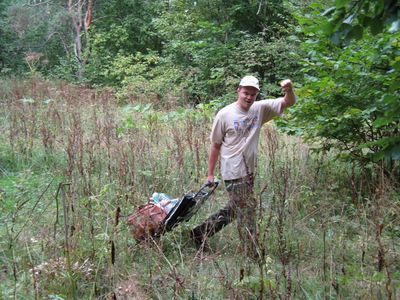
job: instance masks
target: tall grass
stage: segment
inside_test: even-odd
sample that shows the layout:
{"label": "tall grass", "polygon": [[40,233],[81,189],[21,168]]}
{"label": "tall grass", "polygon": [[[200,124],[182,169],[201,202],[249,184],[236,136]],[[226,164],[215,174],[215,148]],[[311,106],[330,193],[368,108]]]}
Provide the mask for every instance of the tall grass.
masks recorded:
{"label": "tall grass", "polygon": [[112,91],[87,89],[62,83],[51,83],[34,79],[23,81],[9,79],[1,82],[0,165],[0,222],[0,281],[2,299],[107,299],[111,298],[130,299],[346,299],[395,299],[399,297],[400,272],[399,253],[399,191],[379,172],[373,172],[335,160],[332,153],[314,153],[301,139],[280,135],[272,125],[265,126],[262,133],[255,191],[259,202],[258,230],[262,260],[256,263],[243,257],[235,226],[228,226],[211,240],[212,253],[198,253],[188,238],[188,231],[228,200],[222,187],[192,219],[159,239],[142,245],[135,242],[126,227],[126,216],[148,200],[153,192],[164,192],[178,198],[187,190],[197,189],[205,178],[209,133],[214,111],[206,106],[201,110],[186,110],[164,111],[153,106],[125,99],[123,107],[119,105]]}

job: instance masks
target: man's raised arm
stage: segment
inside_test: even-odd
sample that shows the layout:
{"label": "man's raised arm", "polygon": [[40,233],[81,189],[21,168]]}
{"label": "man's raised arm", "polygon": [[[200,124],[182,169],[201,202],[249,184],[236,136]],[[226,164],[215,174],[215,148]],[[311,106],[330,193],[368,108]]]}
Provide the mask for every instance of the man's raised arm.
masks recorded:
{"label": "man's raised arm", "polygon": [[293,89],[293,85],[290,79],[285,79],[280,83],[282,90],[284,93],[284,99],[282,105],[282,111],[286,108],[291,106],[295,104],[296,100],[296,97]]}

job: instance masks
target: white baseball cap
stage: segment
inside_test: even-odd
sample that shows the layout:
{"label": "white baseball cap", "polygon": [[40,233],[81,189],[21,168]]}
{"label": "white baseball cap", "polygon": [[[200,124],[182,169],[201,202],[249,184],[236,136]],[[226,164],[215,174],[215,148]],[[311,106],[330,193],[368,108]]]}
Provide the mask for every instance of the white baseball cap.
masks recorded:
{"label": "white baseball cap", "polygon": [[243,87],[250,86],[256,88],[258,90],[260,90],[259,85],[259,81],[256,77],[252,76],[246,76],[241,79],[239,86],[245,86]]}

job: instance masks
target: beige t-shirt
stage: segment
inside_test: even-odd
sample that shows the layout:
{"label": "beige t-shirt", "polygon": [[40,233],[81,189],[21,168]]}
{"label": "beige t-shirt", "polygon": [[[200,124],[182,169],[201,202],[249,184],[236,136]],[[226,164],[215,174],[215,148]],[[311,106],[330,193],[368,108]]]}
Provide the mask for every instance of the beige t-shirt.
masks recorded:
{"label": "beige t-shirt", "polygon": [[250,173],[254,173],[258,148],[258,144],[261,126],[272,119],[272,118],[281,114],[281,109],[283,100],[283,96],[282,98],[263,100],[254,102],[247,112],[242,110],[236,102],[233,103],[221,109],[217,114],[214,120],[212,131],[210,136],[211,142],[221,144],[220,157],[221,155],[221,175],[223,180],[231,180],[244,177]]}

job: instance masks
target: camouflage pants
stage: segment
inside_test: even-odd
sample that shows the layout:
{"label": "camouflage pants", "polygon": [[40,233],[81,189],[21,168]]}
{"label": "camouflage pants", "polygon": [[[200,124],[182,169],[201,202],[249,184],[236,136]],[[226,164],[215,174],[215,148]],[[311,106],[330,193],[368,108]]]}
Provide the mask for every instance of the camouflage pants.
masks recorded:
{"label": "camouflage pants", "polygon": [[224,181],[229,195],[229,202],[222,208],[219,211],[212,215],[200,225],[193,230],[196,236],[202,235],[202,239],[206,239],[218,232],[224,227],[230,223],[235,219],[237,220],[237,227],[240,239],[241,239],[243,249],[246,255],[250,257],[257,257],[256,213],[257,204],[253,192],[253,180],[252,176],[236,180]]}

